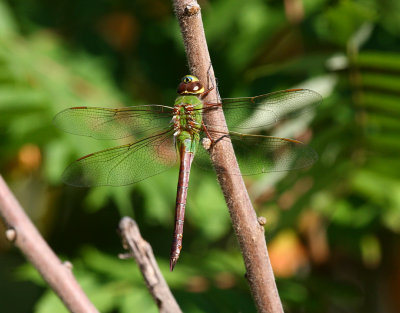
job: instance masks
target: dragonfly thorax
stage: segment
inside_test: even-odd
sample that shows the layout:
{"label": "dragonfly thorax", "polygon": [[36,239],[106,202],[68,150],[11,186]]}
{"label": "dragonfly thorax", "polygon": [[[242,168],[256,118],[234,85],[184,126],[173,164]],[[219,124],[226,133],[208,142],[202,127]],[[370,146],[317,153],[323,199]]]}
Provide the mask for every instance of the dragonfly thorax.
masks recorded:
{"label": "dragonfly thorax", "polygon": [[201,100],[196,96],[181,96],[176,99],[173,111],[173,116],[172,120],[174,129],[174,136],[176,137],[180,132],[185,131],[192,133],[199,133],[201,129],[202,119],[202,110],[203,104]]}

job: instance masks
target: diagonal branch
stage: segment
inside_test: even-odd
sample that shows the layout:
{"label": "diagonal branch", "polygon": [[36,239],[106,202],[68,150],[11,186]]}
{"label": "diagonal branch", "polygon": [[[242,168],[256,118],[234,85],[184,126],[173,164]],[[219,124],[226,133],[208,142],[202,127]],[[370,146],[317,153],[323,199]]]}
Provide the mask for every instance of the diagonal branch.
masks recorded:
{"label": "diagonal branch", "polygon": [[[277,313],[283,312],[267,250],[263,227],[258,223],[257,218],[241,176],[218,173],[217,175],[229,210],[235,232],[238,239],[243,256],[247,273],[246,274],[255,303],[259,312]],[[199,6],[195,0],[173,0],[174,7],[180,26],[191,72],[204,82],[209,82],[209,86],[216,86],[214,74],[205,37]],[[232,172],[239,171],[237,162],[234,156],[232,145],[229,141],[222,140],[209,151],[215,168],[230,168]],[[208,117],[208,122],[213,125],[223,125],[219,131],[227,132],[227,128],[222,110],[216,110]],[[218,99],[218,93],[216,88],[207,96],[211,99]]]}
{"label": "diagonal branch", "polygon": [[0,177],[0,214],[8,228],[6,234],[7,238],[15,244],[39,272],[43,278],[50,286],[60,298],[71,312],[78,313],[98,313],[98,311],[89,300],[72,274],[70,263],[62,263],[45,241],[30,220],[7,186],[1,175]]}
{"label": "diagonal branch", "polygon": [[154,299],[159,309],[160,313],[180,313],[182,312],[171,292],[157,264],[150,244],[142,238],[138,227],[135,221],[128,217],[125,217],[120,220],[119,228],[124,244],[131,252],[131,256],[133,255],[139,267],[145,281],[147,288]]}

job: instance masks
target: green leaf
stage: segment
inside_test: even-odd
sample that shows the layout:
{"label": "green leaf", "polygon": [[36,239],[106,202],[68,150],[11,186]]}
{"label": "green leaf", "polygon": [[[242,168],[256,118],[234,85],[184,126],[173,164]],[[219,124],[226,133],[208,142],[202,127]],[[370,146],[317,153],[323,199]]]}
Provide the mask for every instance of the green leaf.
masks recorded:
{"label": "green leaf", "polygon": [[11,11],[7,5],[2,1],[0,1],[0,38],[7,38],[15,35],[17,30],[17,27],[13,17]]}
{"label": "green leaf", "polygon": [[316,21],[316,25],[315,26],[321,38],[325,40],[342,46],[346,46],[352,37],[365,22],[372,22],[377,19],[377,14],[372,8],[362,4],[363,3],[347,0],[341,0],[334,6],[324,11]]}

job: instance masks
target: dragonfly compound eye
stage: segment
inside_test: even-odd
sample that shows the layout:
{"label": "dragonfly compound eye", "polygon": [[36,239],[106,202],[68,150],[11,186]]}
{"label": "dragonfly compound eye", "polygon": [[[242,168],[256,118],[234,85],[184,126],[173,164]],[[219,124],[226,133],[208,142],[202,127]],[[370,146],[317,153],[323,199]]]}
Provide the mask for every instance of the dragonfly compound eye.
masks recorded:
{"label": "dragonfly compound eye", "polygon": [[196,82],[200,80],[195,76],[191,75],[187,75],[182,78],[182,82],[187,84],[192,82]]}
{"label": "dragonfly compound eye", "polygon": [[191,82],[192,82],[192,78],[190,76],[187,76],[183,77],[182,81],[187,84]]}

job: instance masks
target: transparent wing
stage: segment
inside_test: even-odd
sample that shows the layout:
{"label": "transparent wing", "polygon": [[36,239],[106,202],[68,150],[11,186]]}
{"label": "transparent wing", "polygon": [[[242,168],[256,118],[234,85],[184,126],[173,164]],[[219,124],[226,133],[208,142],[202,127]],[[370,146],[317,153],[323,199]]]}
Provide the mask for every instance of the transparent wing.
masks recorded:
{"label": "transparent wing", "polygon": [[[265,128],[265,126],[272,125],[279,121],[285,120],[299,115],[312,110],[322,102],[322,97],[317,92],[306,89],[288,89],[254,97],[234,98],[230,98],[222,99],[222,106],[229,130],[242,131],[246,129],[257,129]],[[204,114],[205,115],[221,107],[221,103],[205,103]],[[207,123],[208,129],[213,129],[214,125]]]}
{"label": "transparent wing", "polygon": [[62,111],[55,116],[53,122],[57,127],[66,132],[78,135],[92,137],[96,139],[116,139],[123,138],[134,135],[139,137],[148,132],[160,132],[168,126],[172,116],[172,107],[157,105],[144,105],[142,106],[137,106],[114,109],[94,107],[74,107]]}
{"label": "transparent wing", "polygon": [[161,134],[138,141],[134,143],[96,152],[83,157],[72,163],[65,171],[63,175],[63,181],[70,185],[82,187],[97,186],[120,186],[135,183],[160,173],[166,170],[175,164],[177,159],[176,152],[173,143],[172,132],[168,131]]}
{"label": "transparent wing", "polygon": [[[317,153],[310,147],[299,141],[283,138],[269,136],[253,135],[245,135],[237,133],[229,133],[218,137],[219,139],[215,141],[214,145],[217,145],[226,140],[231,140],[238,163],[240,168],[240,172],[236,172],[230,168],[216,168],[216,171],[236,175],[252,175],[269,172],[284,171],[295,169],[299,169],[311,166],[318,158]],[[195,158],[195,163],[201,167],[206,169],[212,167],[208,153],[205,148],[199,148]],[[225,152],[224,157],[228,159],[235,157]]]}

